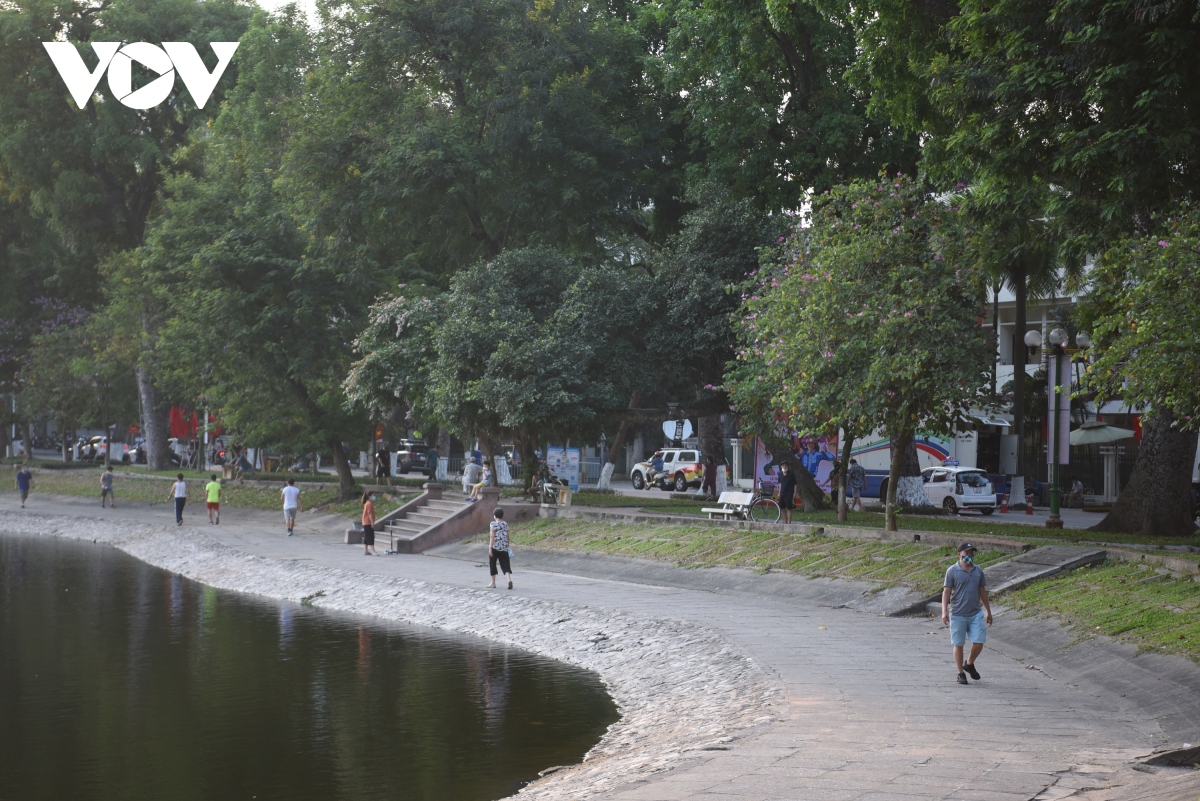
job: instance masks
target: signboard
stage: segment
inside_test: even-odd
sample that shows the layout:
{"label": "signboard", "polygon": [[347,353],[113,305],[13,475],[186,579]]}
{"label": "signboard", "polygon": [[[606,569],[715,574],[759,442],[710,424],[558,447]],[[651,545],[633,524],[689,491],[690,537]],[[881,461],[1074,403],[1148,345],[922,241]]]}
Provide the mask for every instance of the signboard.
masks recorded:
{"label": "signboard", "polygon": [[[1054,464],[1055,458],[1054,437],[1058,437],[1057,460],[1058,465],[1069,465],[1070,443],[1070,419],[1071,407],[1070,398],[1071,376],[1071,365],[1070,358],[1066,356],[1050,355],[1048,369],[1049,382],[1048,393],[1047,435],[1047,464]],[[1058,398],[1058,412],[1056,421],[1055,408],[1056,393]],[[1056,383],[1059,391],[1055,392]],[[1058,379],[1053,378],[1057,373]]]}
{"label": "signboard", "polygon": [[[791,450],[801,465],[801,469],[807,469],[821,490],[828,495],[832,490],[832,474],[838,446],[838,439],[836,435],[822,437],[791,437]],[[773,493],[778,487],[779,463],[767,450],[761,438],[755,438],[755,462],[754,477],[755,487],[760,488],[766,493]]]}
{"label": "signboard", "polygon": [[581,457],[581,448],[575,448],[552,447],[547,448],[546,461],[547,467],[554,476],[567,479],[572,490],[578,490],[580,473]]}

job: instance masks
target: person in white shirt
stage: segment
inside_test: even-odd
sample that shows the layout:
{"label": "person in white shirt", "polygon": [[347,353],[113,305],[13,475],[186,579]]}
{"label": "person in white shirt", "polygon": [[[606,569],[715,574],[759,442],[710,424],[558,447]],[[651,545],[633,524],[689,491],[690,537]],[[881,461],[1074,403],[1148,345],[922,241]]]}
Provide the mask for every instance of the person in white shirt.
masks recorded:
{"label": "person in white shirt", "polygon": [[470,493],[474,485],[479,482],[482,474],[482,470],[481,466],[473,461],[468,461],[464,467],[463,480],[463,490],[464,494]]}
{"label": "person in white shirt", "polygon": [[300,490],[294,486],[294,479],[289,478],[287,482],[288,485],[282,489],[283,508],[287,530],[287,535],[292,537],[297,512],[301,509],[300,497]]}
{"label": "person in white shirt", "polygon": [[177,479],[172,488],[172,496],[174,500],[177,526],[181,526],[183,521],[183,512],[188,496],[187,486],[182,473],[178,473]]}

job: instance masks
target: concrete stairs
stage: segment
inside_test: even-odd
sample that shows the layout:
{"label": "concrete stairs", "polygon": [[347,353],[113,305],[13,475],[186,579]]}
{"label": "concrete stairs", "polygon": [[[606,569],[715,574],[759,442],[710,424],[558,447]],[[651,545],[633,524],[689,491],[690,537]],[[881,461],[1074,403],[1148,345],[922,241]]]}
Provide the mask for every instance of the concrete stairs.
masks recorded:
{"label": "concrete stairs", "polygon": [[[487,531],[498,503],[500,490],[496,488],[483,488],[481,500],[472,503],[442,497],[443,484],[427,483],[423,494],[377,520],[375,525],[376,547],[404,554],[416,554],[451,541]],[[363,531],[359,524],[345,531],[345,541],[349,544],[361,544]]]}
{"label": "concrete stairs", "polygon": [[391,516],[378,528],[376,536],[393,538],[396,544],[395,551],[402,553],[415,553],[420,551],[413,550],[414,543],[419,543],[422,537],[466,509],[471,505],[463,501],[445,499],[431,500],[411,511],[398,510],[396,516]]}

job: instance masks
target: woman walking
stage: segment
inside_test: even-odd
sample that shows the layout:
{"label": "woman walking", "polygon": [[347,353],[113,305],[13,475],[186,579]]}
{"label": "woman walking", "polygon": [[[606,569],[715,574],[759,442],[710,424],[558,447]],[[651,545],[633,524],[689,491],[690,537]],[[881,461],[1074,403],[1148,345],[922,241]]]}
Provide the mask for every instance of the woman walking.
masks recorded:
{"label": "woman walking", "polygon": [[375,534],[374,527],[376,520],[375,508],[373,502],[373,493],[366,491],[362,497],[362,516],[364,555],[373,555],[378,556],[375,546]]}
{"label": "woman walking", "polygon": [[503,508],[497,508],[494,512],[494,519],[490,525],[489,556],[490,583],[487,587],[496,588],[497,561],[508,582],[508,590],[513,589],[512,575],[510,559],[510,549],[508,526],[503,519]]}

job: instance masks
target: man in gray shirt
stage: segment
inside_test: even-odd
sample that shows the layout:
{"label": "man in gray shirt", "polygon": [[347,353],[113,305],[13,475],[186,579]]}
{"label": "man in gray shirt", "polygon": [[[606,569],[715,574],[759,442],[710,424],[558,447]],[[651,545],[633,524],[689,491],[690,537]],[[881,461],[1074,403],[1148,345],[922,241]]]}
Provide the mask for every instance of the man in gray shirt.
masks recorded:
{"label": "man in gray shirt", "polygon": [[[986,581],[983,569],[974,565],[975,546],[965,541],[958,548],[958,561],[946,571],[942,599],[942,621],[950,627],[954,659],[958,672],[956,681],[960,684],[968,684],[966,673],[977,681],[981,678],[974,664],[981,651],[986,638],[986,631],[993,621],[986,588]],[[963,650],[967,638],[973,644],[965,662]]]}

